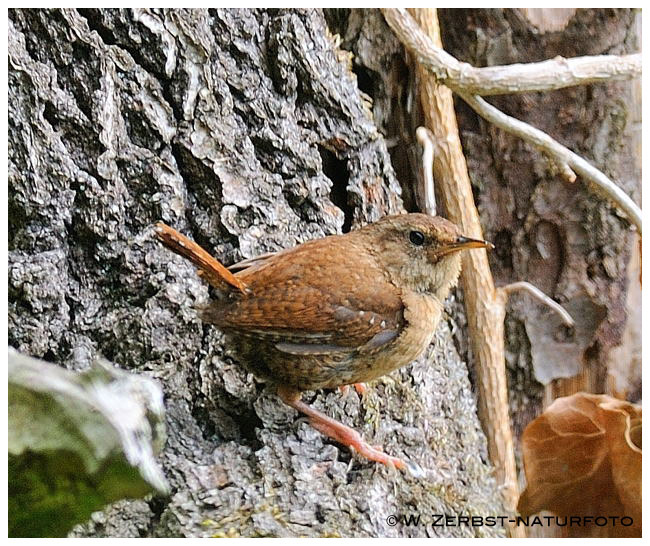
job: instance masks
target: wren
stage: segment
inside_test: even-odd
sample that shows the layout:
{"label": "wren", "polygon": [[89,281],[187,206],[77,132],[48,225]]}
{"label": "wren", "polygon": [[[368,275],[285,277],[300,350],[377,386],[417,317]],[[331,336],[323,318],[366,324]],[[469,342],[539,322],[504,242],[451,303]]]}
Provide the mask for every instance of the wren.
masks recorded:
{"label": "wren", "polygon": [[285,403],[306,415],[313,427],[336,441],[353,449],[368,459],[402,469],[408,467],[404,461],[367,444],[356,431],[301,402],[301,391],[338,387],[371,381],[415,360],[430,344],[443,311],[443,301],[458,280],[461,267],[460,250],[493,247],[489,242],[462,236],[456,225],[440,217],[412,213],[388,217],[343,235],[335,235],[307,242],[290,249],[254,258],[226,268],[199,246],[163,223],[156,224],[155,234],[168,248],[193,262],[199,269],[199,274],[217,289],[218,298],[201,310],[201,320],[215,325],[224,332],[244,367],[258,377],[276,385],[278,395]]}

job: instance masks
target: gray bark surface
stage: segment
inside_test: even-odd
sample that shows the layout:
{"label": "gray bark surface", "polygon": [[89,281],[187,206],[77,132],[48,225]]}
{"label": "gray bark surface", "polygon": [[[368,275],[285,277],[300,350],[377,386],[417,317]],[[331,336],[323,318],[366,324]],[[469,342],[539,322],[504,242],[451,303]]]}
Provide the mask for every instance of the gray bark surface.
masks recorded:
{"label": "gray bark surface", "polygon": [[489,465],[466,368],[452,342],[453,320],[441,324],[429,352],[416,362],[372,385],[368,394],[329,392],[305,393],[307,402],[350,425],[393,455],[408,457],[426,470],[420,479],[355,459],[347,450],[326,440],[237,364],[216,329],[200,323],[193,307],[206,302],[209,291],[188,263],[152,240],[152,224],[161,219],[192,237],[226,264],[354,227],[402,209],[402,200],[386,146],[351,69],[349,55],[337,48],[318,10],[11,10],[9,21],[9,343],[18,350],[75,370],[86,368],[98,354],[122,367],[158,380],[165,392],[168,439],[160,460],[171,488],[170,496],[119,502],[76,529],[75,536],[462,536],[502,534],[502,527],[449,527],[389,525],[387,517],[394,514],[501,515],[501,503]]}

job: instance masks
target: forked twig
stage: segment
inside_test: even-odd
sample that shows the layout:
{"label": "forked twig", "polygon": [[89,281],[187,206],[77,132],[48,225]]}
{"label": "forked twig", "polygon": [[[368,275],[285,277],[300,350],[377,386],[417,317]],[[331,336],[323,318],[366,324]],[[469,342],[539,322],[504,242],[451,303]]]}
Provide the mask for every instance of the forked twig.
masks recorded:
{"label": "forked twig", "polygon": [[405,8],[384,8],[382,11],[386,20],[405,46],[413,52],[419,62],[433,72],[440,82],[454,90],[461,89],[471,94],[485,96],[529,92],[549,91],[574,86],[617,80],[626,80],[642,76],[642,54],[588,56],[569,58],[558,57],[540,62],[522,63],[484,67],[476,67],[460,61],[432,42]]}
{"label": "forked twig", "polygon": [[[547,90],[602,81],[633,78],[640,75],[641,55],[615,56],[553,60],[529,65],[513,65],[478,69],[466,63],[461,63],[440,47],[436,46],[404,8],[382,8],[385,19],[400,40],[437,81],[444,84],[462,97],[478,114],[505,131],[515,135],[541,149],[558,163],[563,176],[571,182],[574,176],[572,168],[588,182],[588,187],[615,204],[642,233],[641,208],[601,171],[542,131],[520,120],[508,116],[476,95]],[[521,83],[525,72],[529,74],[537,72],[544,75],[543,81],[558,80],[556,86]],[[585,77],[583,69],[588,66],[599,75],[596,79]],[[557,72],[548,72],[550,66]]]}

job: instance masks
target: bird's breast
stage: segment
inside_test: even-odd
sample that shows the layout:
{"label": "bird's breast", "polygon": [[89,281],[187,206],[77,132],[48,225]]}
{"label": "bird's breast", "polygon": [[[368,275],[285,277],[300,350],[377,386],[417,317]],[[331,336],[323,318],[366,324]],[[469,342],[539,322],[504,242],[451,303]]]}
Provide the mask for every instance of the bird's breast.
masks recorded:
{"label": "bird's breast", "polygon": [[431,342],[443,311],[443,307],[439,300],[432,295],[413,292],[403,294],[405,325],[397,338],[389,344],[376,351],[372,351],[359,360],[359,368],[360,376],[353,382],[364,382],[377,378],[403,366],[417,359],[425,350]]}

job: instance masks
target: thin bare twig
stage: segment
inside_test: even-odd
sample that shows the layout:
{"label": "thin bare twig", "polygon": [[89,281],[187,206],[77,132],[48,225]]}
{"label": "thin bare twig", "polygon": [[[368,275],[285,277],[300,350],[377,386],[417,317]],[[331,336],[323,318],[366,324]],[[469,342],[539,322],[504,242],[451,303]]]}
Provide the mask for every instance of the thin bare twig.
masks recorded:
{"label": "thin bare twig", "polygon": [[541,302],[556,312],[562,319],[565,324],[570,327],[574,326],[574,321],[570,314],[559,304],[552,299],[539,289],[530,283],[525,281],[520,281],[496,288],[498,294],[502,294],[504,298],[504,302],[511,293],[517,290],[524,290]]}
{"label": "thin bare twig", "polygon": [[435,196],[435,189],[433,171],[433,164],[435,149],[434,135],[425,127],[418,127],[416,134],[417,139],[423,147],[422,163],[424,183],[424,212],[433,216],[437,215],[437,210]]}
{"label": "thin bare twig", "polygon": [[641,210],[628,195],[603,173],[577,154],[559,143],[542,131],[526,123],[507,115],[488,103],[480,97],[468,94],[459,90],[455,91],[481,116],[498,127],[529,142],[552,157],[562,165],[567,165],[570,169],[574,170],[590,183],[595,191],[612,202],[625,213],[628,218],[636,227],[641,234],[642,224]]}
{"label": "thin bare twig", "polygon": [[404,8],[386,8],[382,10],[388,23],[404,43],[414,54],[419,62],[434,72],[438,80],[453,89],[460,88],[469,93],[483,96],[538,91],[548,91],[573,86],[607,81],[631,79],[642,75],[642,54],[589,56],[570,58],[558,57],[541,62],[484,67],[478,68],[458,60],[441,48],[437,48],[422,31],[414,20]]}
{"label": "thin bare twig", "polygon": [[[478,70],[465,63],[461,63],[433,43],[419,27],[416,21],[402,8],[383,8],[382,11],[388,23],[398,37],[417,59],[432,72],[438,80],[460,95],[477,113],[500,128],[517,136],[541,149],[559,163],[562,174],[570,181],[573,177],[572,168],[588,182],[589,187],[618,207],[638,229],[642,233],[641,209],[620,188],[603,173],[581,157],[557,142],[544,132],[505,114],[476,95],[477,91],[476,86],[469,85],[464,77],[470,69]],[[572,85],[590,82],[577,78]],[[635,71],[624,72],[630,77],[637,75]],[[480,94],[487,94],[485,89],[479,88]],[[612,74],[611,79],[615,79],[621,74]],[[509,67],[499,67],[505,69]]]}

